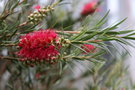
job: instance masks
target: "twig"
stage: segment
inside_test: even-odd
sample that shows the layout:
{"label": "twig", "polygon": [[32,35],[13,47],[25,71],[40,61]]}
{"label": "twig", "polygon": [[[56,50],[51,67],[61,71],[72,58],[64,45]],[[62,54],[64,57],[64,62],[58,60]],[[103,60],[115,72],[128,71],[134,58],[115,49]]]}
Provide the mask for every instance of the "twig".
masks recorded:
{"label": "twig", "polygon": [[81,41],[84,42],[102,42],[104,40],[88,40],[86,41]]}
{"label": "twig", "polygon": [[27,0],[23,0],[17,5],[20,5]]}
{"label": "twig", "polygon": [[66,33],[75,34],[79,34],[81,32],[79,31],[60,31],[56,30],[57,33]]}
{"label": "twig", "polygon": [[96,43],[97,42],[103,42],[103,40],[88,40],[84,41],[71,41],[71,43],[77,43],[75,42],[79,43],[83,43],[92,42]]}
{"label": "twig", "polygon": [[0,46],[17,46],[17,44],[0,44]]}
{"label": "twig", "polygon": [[62,57],[65,59],[68,58],[75,58],[84,59],[88,59],[93,57],[91,56],[66,56]]}
{"label": "twig", "polygon": [[6,56],[0,56],[0,59],[4,59],[13,60],[18,60],[19,58],[10,57]]}
{"label": "twig", "polygon": [[22,26],[26,26],[24,25],[28,24],[28,22],[25,22],[21,24],[16,27],[18,28]]}

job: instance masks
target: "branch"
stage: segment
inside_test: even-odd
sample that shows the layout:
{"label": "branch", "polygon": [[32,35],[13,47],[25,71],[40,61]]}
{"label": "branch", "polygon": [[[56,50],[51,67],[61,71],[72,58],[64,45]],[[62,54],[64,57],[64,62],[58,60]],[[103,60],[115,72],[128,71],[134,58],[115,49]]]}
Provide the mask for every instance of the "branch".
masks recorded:
{"label": "branch", "polygon": [[77,43],[75,44],[80,43],[78,44],[83,43],[93,42],[94,43],[99,42],[103,42],[103,40],[88,40],[84,41],[71,41],[71,43]]}
{"label": "branch", "polygon": [[79,34],[81,32],[79,31],[60,31],[56,30],[57,33],[66,33],[75,34]]}
{"label": "branch", "polygon": [[0,44],[0,46],[17,46],[17,44]]}
{"label": "branch", "polygon": [[69,58],[74,59],[80,59],[84,60],[92,58],[92,56],[64,56],[63,59],[68,59],[66,58],[71,59]]}
{"label": "branch", "polygon": [[17,58],[6,56],[0,56],[0,59],[4,59],[13,60],[19,60],[19,58]]}
{"label": "branch", "polygon": [[20,5],[27,0],[23,0],[17,5]]}
{"label": "branch", "polygon": [[21,24],[16,27],[18,28],[22,26],[26,26],[24,25],[28,24],[28,22],[25,22]]}

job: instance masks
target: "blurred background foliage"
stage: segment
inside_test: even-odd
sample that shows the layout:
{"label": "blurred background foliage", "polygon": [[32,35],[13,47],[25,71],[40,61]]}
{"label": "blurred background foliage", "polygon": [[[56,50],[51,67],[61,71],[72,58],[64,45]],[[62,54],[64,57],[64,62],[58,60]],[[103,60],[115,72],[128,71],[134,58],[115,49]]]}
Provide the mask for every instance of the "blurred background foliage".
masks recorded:
{"label": "blurred background foliage", "polygon": [[[3,6],[0,10],[1,11],[0,18],[0,47],[1,45],[0,52],[0,83],[0,90],[134,90],[134,86],[132,82],[129,74],[127,62],[129,62],[124,60],[130,55],[126,49],[125,45],[129,45],[134,46],[125,39],[129,39],[134,40],[135,38],[130,36],[134,35],[133,30],[117,31],[113,31],[119,27],[119,25],[125,21],[125,19],[119,21],[112,25],[107,26],[107,22],[109,11],[103,15],[101,15],[102,10],[97,11],[99,12],[94,12],[86,16],[81,15],[81,8],[77,5],[81,4],[76,0],[70,0],[72,1],[64,0],[60,0],[61,2],[56,6],[54,11],[50,11],[44,19],[40,23],[36,24],[24,23],[24,22],[28,21],[28,16],[35,11],[34,6],[39,5],[40,3],[41,7],[46,7],[53,4],[54,0],[49,1],[44,4],[37,1],[39,0],[0,0]],[[78,57],[74,57],[70,60],[66,62],[62,61],[57,64],[49,66],[45,65],[38,65],[35,67],[31,67],[25,66],[20,62],[18,62],[15,53],[17,50],[14,44],[18,43],[18,38],[26,33],[41,29],[47,29],[49,28],[58,30],[59,34],[66,39],[73,40],[72,45],[75,47],[72,47],[70,53],[67,49],[67,53],[71,58],[70,54],[80,55],[80,45],[78,49],[78,44],[87,44],[80,41],[85,41],[90,39],[95,40],[104,40],[101,42],[94,42],[90,41],[89,43],[100,49],[95,54],[91,53],[86,56],[95,55],[95,57],[89,60],[78,60]],[[82,31],[78,34],[64,33],[64,31]],[[117,42],[111,42],[114,40],[119,42],[116,43],[121,45],[121,47],[118,47],[114,44]],[[100,3],[98,6],[98,8],[103,5],[104,1],[99,1]],[[77,10],[80,10],[79,15],[76,16]],[[119,50],[123,50],[122,54]],[[115,36],[120,35],[119,38]]]}

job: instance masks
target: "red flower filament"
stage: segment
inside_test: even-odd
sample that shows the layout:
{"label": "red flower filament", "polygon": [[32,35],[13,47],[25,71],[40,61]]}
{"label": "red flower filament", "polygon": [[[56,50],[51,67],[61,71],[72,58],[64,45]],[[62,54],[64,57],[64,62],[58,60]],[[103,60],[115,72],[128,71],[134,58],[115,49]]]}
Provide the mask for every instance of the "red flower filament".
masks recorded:
{"label": "red flower filament", "polygon": [[39,30],[41,31],[36,31],[32,33],[29,33],[23,36],[21,36],[20,43],[19,41],[18,45],[21,49],[20,50],[17,54],[18,54],[18,56],[22,57],[22,60],[25,61],[27,60],[32,61],[48,61],[56,59],[56,57],[57,57],[59,53],[57,49],[56,49],[57,47],[56,42],[58,45],[58,35],[52,30]]}

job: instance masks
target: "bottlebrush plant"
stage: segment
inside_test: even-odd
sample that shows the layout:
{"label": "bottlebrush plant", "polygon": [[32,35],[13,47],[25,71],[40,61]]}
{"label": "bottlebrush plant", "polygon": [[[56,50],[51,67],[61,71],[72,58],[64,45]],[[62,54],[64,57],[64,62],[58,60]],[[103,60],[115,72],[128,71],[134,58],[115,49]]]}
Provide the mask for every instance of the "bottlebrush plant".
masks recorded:
{"label": "bottlebrush plant", "polygon": [[[52,1],[50,5],[44,7],[40,7],[39,5],[35,7],[35,11],[32,11],[33,4],[36,3],[34,0],[10,0],[7,1],[3,11],[0,15],[0,42],[1,52],[8,52],[5,54],[1,53],[0,57],[1,61],[0,65],[2,69],[0,73],[1,82],[5,73],[7,79],[1,89],[6,90],[62,90],[66,88],[71,90],[74,86],[68,87],[73,82],[78,80],[79,78],[75,79],[71,77],[68,83],[66,83],[66,77],[69,77],[71,74],[71,69],[75,74],[75,63],[81,62],[82,63],[87,63],[92,67],[87,67],[90,70],[80,77],[84,76],[89,72],[91,73],[87,75],[92,76],[93,80],[89,80],[94,83],[95,75],[99,74],[99,70],[104,66],[106,61],[108,61],[104,57],[105,54],[112,53],[107,46],[105,42],[116,41],[124,45],[133,45],[126,40],[135,40],[133,36],[135,34],[133,31],[135,30],[124,30],[116,31],[119,25],[127,19],[124,19],[117,23],[111,26],[102,27],[107,21],[106,19],[109,13],[109,11],[99,20],[92,21],[96,25],[91,25],[90,19],[96,15],[90,15],[98,8],[94,6],[93,10],[86,14],[87,10],[82,11],[82,14],[85,14],[82,19],[82,16],[77,20],[72,19],[71,14],[74,12],[67,12],[66,14],[61,11],[66,3],[64,5],[64,0],[60,0],[52,3]],[[74,29],[76,23],[81,23],[77,28],[78,29]],[[62,12],[65,18],[60,20]],[[93,6],[93,5],[89,4],[84,6],[85,10],[88,5]],[[98,83],[93,85],[97,85],[98,88]],[[85,65],[81,66],[86,67]]]}

